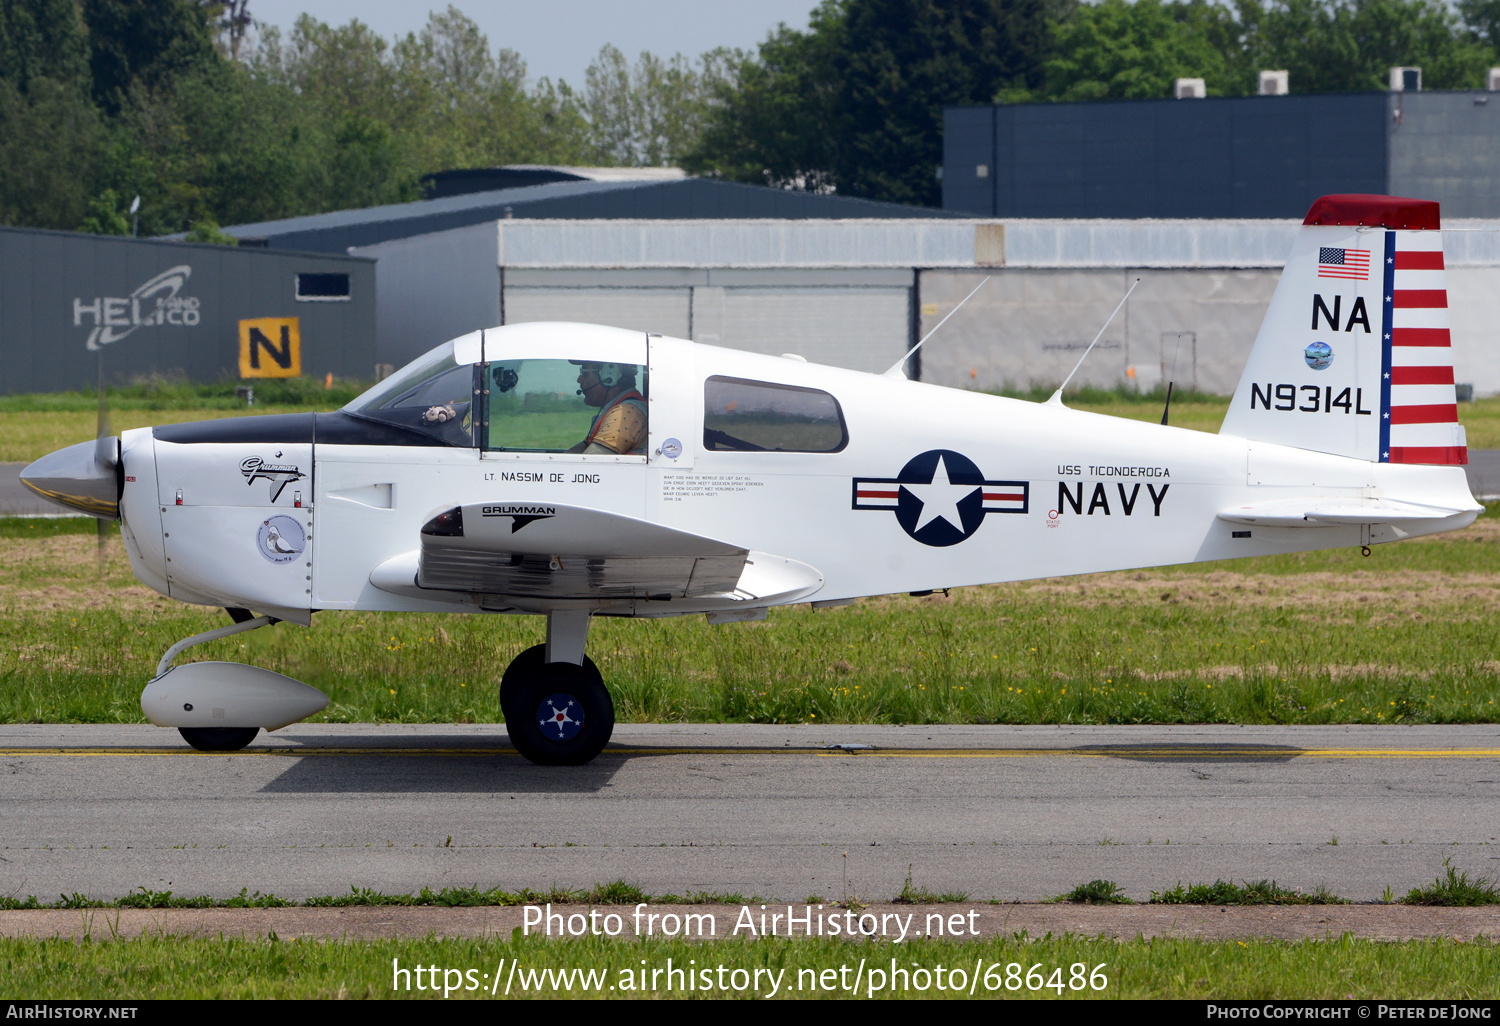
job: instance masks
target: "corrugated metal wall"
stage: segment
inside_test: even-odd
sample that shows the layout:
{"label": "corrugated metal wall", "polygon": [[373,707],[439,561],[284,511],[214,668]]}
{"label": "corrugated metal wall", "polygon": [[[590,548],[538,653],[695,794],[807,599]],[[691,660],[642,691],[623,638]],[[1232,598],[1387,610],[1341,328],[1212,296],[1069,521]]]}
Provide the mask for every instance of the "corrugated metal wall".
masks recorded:
{"label": "corrugated metal wall", "polygon": [[[109,379],[118,381],[161,374],[208,382],[238,375],[239,319],[298,316],[304,374],[371,379],[375,362],[375,278],[373,262],[364,259],[285,253],[60,232],[0,228],[0,394],[91,388],[96,383],[101,351]],[[298,272],[349,274],[351,297],[346,301],[300,301],[295,297]],[[99,349],[91,351],[87,344],[95,330]],[[148,295],[144,291],[154,279],[162,284]]]}
{"label": "corrugated metal wall", "polygon": [[[1143,285],[1082,370],[1080,380],[1113,387],[1134,367],[1136,384],[1147,389],[1164,375],[1202,389],[1232,392],[1301,221],[1296,220],[977,220],[930,222],[638,222],[504,221],[360,250],[380,259],[380,351],[385,362],[402,363],[450,337],[503,322],[552,319],[596,321],[772,354],[794,352],[814,361],[878,372],[889,366],[988,273],[995,279],[922,350],[921,378],[958,387],[996,388],[1060,382],[1135,275]],[[1446,246],[1457,374],[1484,394],[1500,392],[1500,222],[1449,219]]]}
{"label": "corrugated metal wall", "polygon": [[1438,200],[1446,217],[1500,217],[1500,93],[1433,93],[1391,94],[1387,100],[1390,112],[1386,119],[1389,129],[1390,162],[1388,191],[1392,194]]}
{"label": "corrugated metal wall", "polygon": [[[1035,104],[945,110],[944,209],[975,215],[1026,218],[1300,218],[1318,196],[1333,193],[1387,192],[1387,98],[1385,93]],[[1453,210],[1453,215],[1480,216],[1481,212]]]}

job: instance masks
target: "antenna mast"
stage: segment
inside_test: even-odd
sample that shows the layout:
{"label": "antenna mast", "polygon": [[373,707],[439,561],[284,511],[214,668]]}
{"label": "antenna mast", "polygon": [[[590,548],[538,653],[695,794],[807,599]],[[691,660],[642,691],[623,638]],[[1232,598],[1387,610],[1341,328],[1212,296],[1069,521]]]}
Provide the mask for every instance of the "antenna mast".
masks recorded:
{"label": "antenna mast", "polygon": [[1138,285],[1141,279],[1137,278],[1134,282],[1101,328],[1095,338],[1064,381],[1047,401],[1049,405],[1062,405],[1063,390],[1075,374],[1114,318]]}
{"label": "antenna mast", "polygon": [[990,280],[991,276],[987,276],[932,329],[882,375],[892,377],[905,377],[903,366],[921,347],[930,338],[964,305]]}

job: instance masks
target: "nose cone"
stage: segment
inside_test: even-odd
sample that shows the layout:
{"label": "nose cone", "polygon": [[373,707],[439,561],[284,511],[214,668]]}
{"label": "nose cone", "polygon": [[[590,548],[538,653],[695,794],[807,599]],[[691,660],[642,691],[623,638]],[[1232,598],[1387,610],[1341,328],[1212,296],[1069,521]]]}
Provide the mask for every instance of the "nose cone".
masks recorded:
{"label": "nose cone", "polygon": [[76,444],[50,454],[30,464],[20,475],[21,482],[32,491],[57,504],[102,519],[118,519],[122,484],[118,438],[111,437]]}

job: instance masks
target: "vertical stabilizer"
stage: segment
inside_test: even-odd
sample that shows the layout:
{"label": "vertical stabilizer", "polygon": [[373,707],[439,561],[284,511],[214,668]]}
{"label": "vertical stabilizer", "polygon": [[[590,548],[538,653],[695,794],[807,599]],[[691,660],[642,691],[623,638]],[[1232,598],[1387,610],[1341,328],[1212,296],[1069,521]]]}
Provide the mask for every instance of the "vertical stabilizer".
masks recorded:
{"label": "vertical stabilizer", "polygon": [[1428,201],[1369,195],[1336,195],[1317,200],[1304,220],[1220,432],[1376,462],[1458,464],[1468,462],[1463,428],[1458,424],[1438,204]]}

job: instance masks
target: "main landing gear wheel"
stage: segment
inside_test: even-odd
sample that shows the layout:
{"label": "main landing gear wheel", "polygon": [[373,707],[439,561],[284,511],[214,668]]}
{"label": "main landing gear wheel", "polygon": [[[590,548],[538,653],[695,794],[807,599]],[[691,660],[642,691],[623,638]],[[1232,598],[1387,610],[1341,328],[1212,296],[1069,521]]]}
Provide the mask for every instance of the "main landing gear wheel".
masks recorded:
{"label": "main landing gear wheel", "polygon": [[[515,657],[503,673],[500,685],[500,700],[502,710],[508,721],[512,715],[512,701],[524,682],[534,678],[541,673],[546,665],[546,646],[540,643],[525,650]],[[582,668],[602,687],[603,683],[602,675],[592,660],[585,655]]]}
{"label": "main landing gear wheel", "polygon": [[179,727],[179,732],[185,741],[193,748],[202,751],[223,752],[236,751],[244,748],[254,740],[260,731],[260,727],[242,728],[214,727],[199,728]]}
{"label": "main landing gear wheel", "polygon": [[511,682],[509,701],[502,690],[502,705],[511,742],[524,757],[538,765],[584,765],[599,754],[611,738],[615,717],[612,699],[591,662],[584,666],[567,663],[542,663],[533,667],[519,665],[531,649],[515,661],[505,675]]}

